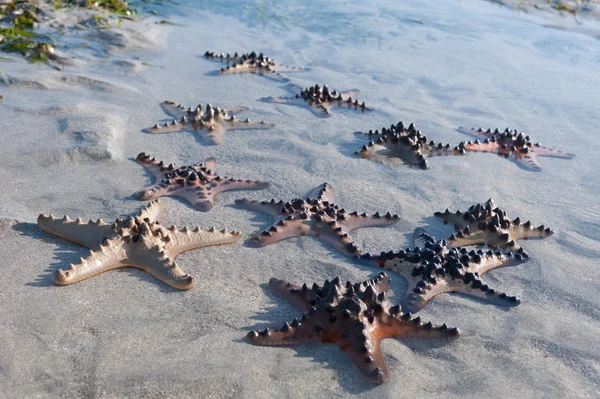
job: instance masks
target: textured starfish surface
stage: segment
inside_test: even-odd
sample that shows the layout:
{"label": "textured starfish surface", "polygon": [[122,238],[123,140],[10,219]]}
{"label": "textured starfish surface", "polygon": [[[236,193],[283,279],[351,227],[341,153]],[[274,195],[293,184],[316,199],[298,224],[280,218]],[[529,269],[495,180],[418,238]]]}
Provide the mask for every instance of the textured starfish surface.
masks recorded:
{"label": "textured starfish surface", "polygon": [[54,277],[54,282],[60,285],[66,285],[81,281],[106,271],[127,266],[131,266],[144,270],[172,287],[180,289],[192,289],[196,283],[195,278],[184,272],[173,259],[176,255],[196,248],[233,243],[241,238],[240,232],[217,231],[213,228],[207,231],[197,228],[190,230],[186,227],[180,230],[174,225],[167,229],[160,224],[164,208],[158,199],[149,204],[135,216],[119,218],[112,224],[107,224],[101,219],[85,223],[80,219],[73,221],[66,216],[59,220],[53,216],[38,215],[38,225],[42,230],[68,240],[85,246],[92,249],[86,259],[80,258],[79,263],[70,265],[68,270],[58,269]]}
{"label": "textured starfish surface", "polygon": [[521,249],[515,252],[469,250],[463,247],[449,247],[447,240],[437,241],[422,229],[417,229],[414,234],[415,248],[397,251],[383,252],[379,256],[374,256],[369,253],[362,255],[363,259],[374,265],[394,271],[404,277],[408,283],[408,289],[402,301],[402,309],[406,312],[417,312],[436,296],[444,293],[453,292],[463,293],[500,306],[510,307],[520,305],[520,299],[492,289],[480,279],[483,274],[498,267],[514,265],[525,262],[529,256]]}
{"label": "textured starfish surface", "polygon": [[428,142],[428,138],[415,128],[415,126],[412,122],[407,128],[401,120],[398,124],[390,126],[390,128],[382,128],[380,132],[377,130],[366,133],[370,140],[368,144],[363,146],[360,150],[354,153],[364,158],[370,158],[382,162],[386,162],[395,166],[403,162],[416,166],[422,169],[429,169],[429,165],[426,158],[435,156],[462,155],[466,152],[462,146],[457,146],[453,148],[448,144],[436,143],[432,140]]}
{"label": "textured starfish surface", "polygon": [[311,110],[318,116],[331,116],[331,108],[335,105],[341,107],[345,105],[349,108],[363,112],[371,110],[363,103],[359,103],[357,99],[351,99],[358,95],[358,90],[354,90],[342,93],[335,91],[331,91],[326,84],[322,88],[318,85],[308,87],[291,97],[283,97],[279,98],[269,97],[263,100],[267,102],[294,105],[308,105]]}
{"label": "textured starfish surface", "polygon": [[217,60],[227,65],[220,70],[221,74],[251,73],[260,75],[277,74],[281,72],[300,72],[305,71],[308,69],[278,65],[270,58],[261,53],[257,55],[253,50],[253,52],[240,55],[237,52],[232,55],[223,53],[218,54],[214,52],[207,51],[204,55],[207,59]]}
{"label": "textured starfish surface", "polygon": [[216,165],[216,159],[210,158],[204,163],[200,163],[190,166],[184,166],[178,167],[172,163],[168,165],[149,156],[144,153],[140,153],[135,160],[155,175],[157,183],[139,191],[134,195],[141,200],[149,200],[164,196],[173,196],[182,197],[199,210],[208,211],[214,207],[214,197],[221,192],[240,189],[260,189],[268,187],[269,183],[251,180],[246,180],[217,176],[214,172]]}
{"label": "textured starfish surface", "polygon": [[275,243],[282,240],[294,237],[308,235],[313,236],[347,254],[358,254],[363,253],[357,247],[349,234],[352,230],[365,227],[390,225],[398,221],[400,216],[388,213],[382,216],[378,213],[368,217],[367,213],[360,214],[356,212],[348,213],[334,204],[334,192],[332,187],[326,183],[311,190],[306,199],[294,199],[289,202],[271,200],[261,202],[244,199],[236,200],[236,204],[243,208],[268,214],[277,221],[270,228],[250,238],[249,245],[259,247]]}
{"label": "textured starfish surface", "polygon": [[467,142],[464,146],[468,151],[491,152],[513,160],[518,164],[527,170],[540,171],[541,167],[537,160],[537,156],[541,156],[571,159],[576,155],[565,152],[545,147],[538,143],[533,144],[529,135],[506,128],[503,133],[497,129],[493,132],[489,129],[485,131],[481,129],[459,127],[457,131],[477,137],[483,140],[483,143],[478,140]]}
{"label": "textured starfish surface", "polygon": [[165,101],[161,105],[165,113],[174,118],[171,122],[164,123],[163,125],[156,124],[151,128],[142,130],[147,133],[167,133],[183,131],[206,132],[204,136],[209,144],[222,144],[225,132],[229,130],[254,129],[269,129],[274,127],[274,124],[268,124],[263,121],[259,122],[251,122],[249,119],[241,120],[236,119],[235,114],[248,110],[248,108],[240,106],[227,109],[221,109],[210,104],[206,105],[205,111],[202,110],[202,105],[200,104],[195,108],[187,108],[170,101]]}
{"label": "textured starfish surface", "polygon": [[445,324],[438,326],[428,322],[423,322],[420,317],[413,318],[410,313],[402,313],[399,306],[392,306],[386,295],[389,289],[390,279],[385,273],[380,273],[377,278],[360,283],[342,285],[338,277],[320,287],[315,283],[310,289],[305,283],[302,287],[272,278],[268,284],[274,291],[300,309],[304,314],[300,320],[295,319],[290,323],[284,323],[280,329],[249,332],[247,336],[252,344],[274,346],[315,342],[333,343],[339,345],[370,382],[380,384],[389,380],[389,372],[381,351],[380,342],[386,338],[403,338],[449,340],[457,338],[460,334],[457,328],[448,328]]}
{"label": "textured starfish surface", "polygon": [[522,224],[519,216],[511,221],[508,217],[506,211],[494,205],[493,201],[490,199],[483,204],[472,205],[466,212],[457,211],[453,213],[447,209],[443,212],[437,212],[433,215],[443,220],[445,224],[451,223],[458,231],[446,239],[449,246],[486,245],[490,247],[515,250],[519,248],[516,239],[543,238],[553,235],[553,231],[543,225],[534,228],[529,220]]}

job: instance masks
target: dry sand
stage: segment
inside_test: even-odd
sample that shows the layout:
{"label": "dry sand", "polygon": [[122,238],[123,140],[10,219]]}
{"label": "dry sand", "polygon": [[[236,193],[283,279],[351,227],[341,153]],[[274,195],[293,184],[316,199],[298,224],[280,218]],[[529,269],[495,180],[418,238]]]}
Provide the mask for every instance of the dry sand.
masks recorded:
{"label": "dry sand", "polygon": [[[598,397],[600,393],[600,285],[596,276],[600,237],[598,108],[600,43],[593,35],[571,32],[568,20],[548,14],[519,14],[484,2],[443,0],[360,4],[301,2],[265,2],[262,8],[234,1],[191,8],[171,26],[154,24],[155,20],[129,21],[105,34],[122,38],[125,46],[96,52],[88,46],[58,49],[85,61],[60,71],[22,61],[1,64],[1,103],[0,190],[0,397],[351,397]],[[303,195],[325,180],[335,187],[339,204],[349,210],[396,212],[403,218],[395,227],[364,229],[354,233],[358,246],[372,252],[407,247],[414,228],[425,225],[439,238],[452,230],[432,218],[433,211],[463,208],[491,197],[513,215],[552,227],[556,233],[550,239],[522,242],[532,259],[526,264],[491,272],[484,278],[491,286],[521,297],[522,305],[507,310],[455,295],[437,296],[420,314],[422,318],[459,327],[463,337],[448,345],[386,339],[382,346],[392,377],[384,386],[369,385],[337,346],[320,344],[273,348],[252,346],[243,339],[248,330],[281,324],[299,315],[296,309],[269,291],[265,285],[271,276],[310,284],[337,276],[356,282],[377,274],[310,238],[296,238],[256,250],[239,244],[200,249],[178,256],[178,263],[199,280],[196,288],[186,293],[170,288],[146,273],[133,269],[111,271],[72,286],[58,287],[50,279],[55,270],[84,257],[88,250],[37,229],[38,213],[109,220],[138,211],[145,204],[131,195],[150,182],[150,176],[133,160],[141,150],[166,161],[186,164],[216,156],[220,173],[272,182],[270,189],[220,194],[212,211],[202,214],[178,199],[165,198],[165,224],[236,229],[247,239],[271,223],[267,216],[231,207],[236,197],[289,199]],[[453,130],[458,126],[511,127],[530,132],[534,140],[578,155],[571,161],[541,157],[542,171],[534,174],[489,153],[431,159],[431,171],[378,164],[352,156],[364,141],[352,132],[387,126],[400,120],[411,122],[436,141],[455,143],[469,138]],[[287,75],[301,86],[324,82],[337,89],[361,89],[359,98],[378,111],[363,115],[341,110],[328,119],[317,118],[307,109],[260,102],[260,98],[287,94],[282,83],[253,75],[214,77],[218,64],[198,57],[206,51],[251,51],[263,51],[282,64],[311,67],[309,72]],[[158,104],[166,98],[187,105],[210,102],[217,106],[246,105],[248,117],[278,124],[274,130],[227,132],[223,145],[206,146],[190,133],[147,135],[140,130],[166,118]],[[394,300],[399,301],[406,284],[392,272]],[[152,46],[137,47],[138,37],[146,37]]]}

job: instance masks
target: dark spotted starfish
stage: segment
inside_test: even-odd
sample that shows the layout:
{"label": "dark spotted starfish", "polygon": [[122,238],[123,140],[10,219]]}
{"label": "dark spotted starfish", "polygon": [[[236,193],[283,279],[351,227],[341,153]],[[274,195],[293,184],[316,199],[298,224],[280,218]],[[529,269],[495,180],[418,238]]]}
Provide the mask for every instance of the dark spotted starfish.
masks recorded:
{"label": "dark spotted starfish", "polygon": [[423,322],[420,317],[413,318],[410,313],[402,313],[399,306],[392,306],[386,295],[390,287],[390,278],[384,273],[380,273],[377,278],[360,283],[342,285],[338,277],[320,287],[315,283],[310,289],[305,283],[302,287],[281,280],[271,279],[269,285],[274,291],[300,309],[304,314],[300,320],[295,319],[290,323],[284,323],[280,329],[271,330],[267,329],[261,332],[251,331],[247,336],[251,343],[258,345],[273,346],[315,342],[332,343],[337,344],[351,359],[364,376],[372,383],[380,384],[389,380],[389,372],[379,345],[384,338],[438,339],[449,340],[458,338],[460,334],[457,328],[448,328],[445,324],[438,326],[428,322]]}
{"label": "dark spotted starfish", "polygon": [[480,280],[481,276],[489,271],[499,267],[519,264],[525,262],[529,256],[521,249],[515,252],[472,250],[460,247],[451,247],[446,240],[436,241],[422,229],[417,229],[414,234],[415,248],[397,251],[383,252],[378,256],[374,256],[369,253],[362,255],[363,259],[374,265],[394,271],[404,277],[408,283],[408,289],[402,301],[402,309],[406,312],[417,312],[436,296],[447,292],[457,292],[469,295],[500,306],[510,307],[520,305],[520,299],[492,289]]}
{"label": "dark spotted starfish", "polygon": [[469,129],[460,126],[457,130],[462,133],[477,137],[483,140],[483,143],[478,140],[468,142],[463,146],[469,151],[488,152],[492,152],[506,158],[510,158],[527,170],[540,171],[541,167],[537,160],[537,156],[541,156],[571,159],[576,155],[565,152],[545,147],[538,143],[533,144],[529,135],[506,128],[503,133],[497,129],[493,132],[489,129],[485,131],[481,128],[477,129],[473,128]]}
{"label": "dark spotted starfish", "polygon": [[134,195],[141,200],[149,200],[164,196],[173,196],[182,197],[199,210],[208,211],[214,207],[214,196],[221,192],[240,189],[260,189],[268,187],[268,183],[258,181],[237,179],[218,176],[213,173],[216,166],[216,160],[212,157],[204,163],[199,163],[195,165],[178,167],[172,163],[168,165],[149,156],[144,153],[140,153],[135,160],[155,175],[157,183],[139,191]]}
{"label": "dark spotted starfish", "polygon": [[204,55],[205,58],[219,61],[227,65],[220,70],[221,74],[251,73],[263,76],[264,75],[274,74],[279,75],[280,72],[300,72],[305,71],[308,69],[294,67],[277,65],[271,58],[265,56],[261,53],[257,55],[253,50],[253,52],[240,55],[236,52],[233,56],[228,53],[226,54],[222,53],[218,54],[207,51]]}
{"label": "dark spotted starfish", "polygon": [[314,86],[308,87],[291,97],[283,97],[279,98],[269,97],[262,100],[264,101],[274,103],[305,106],[306,105],[318,116],[331,116],[331,109],[333,105],[342,106],[347,105],[348,108],[361,111],[362,112],[369,111],[364,102],[359,103],[357,99],[351,99],[358,95],[358,90],[354,90],[342,93],[335,91],[331,91],[326,84],[321,88],[318,84]]}
{"label": "dark spotted starfish", "polygon": [[234,115],[249,109],[241,106],[233,107],[227,110],[214,107],[210,104],[206,104],[206,110],[202,111],[202,105],[200,104],[194,109],[190,107],[186,111],[186,108],[171,101],[165,101],[161,105],[165,113],[174,118],[170,123],[157,124],[150,128],[142,130],[147,133],[167,133],[183,131],[185,130],[197,132],[206,131],[205,137],[210,144],[222,144],[225,132],[229,130],[252,129],[269,129],[274,127],[274,124],[268,124],[263,121],[258,123],[252,122],[248,119],[238,121]]}
{"label": "dark spotted starfish", "polygon": [[236,200],[236,204],[243,208],[265,213],[273,217],[277,222],[268,229],[250,239],[248,244],[254,247],[260,247],[293,237],[311,235],[347,254],[358,254],[362,253],[357,247],[348,233],[358,228],[389,225],[395,223],[399,220],[399,216],[388,213],[382,216],[378,213],[368,217],[366,213],[360,215],[356,212],[348,213],[334,204],[334,192],[332,187],[326,183],[311,190],[306,199],[294,199],[289,202],[264,201]]}
{"label": "dark spotted starfish", "polygon": [[519,216],[511,221],[508,217],[506,211],[494,205],[491,198],[486,203],[472,205],[465,213],[458,211],[452,213],[447,209],[443,212],[437,212],[433,215],[442,219],[444,224],[452,223],[458,231],[446,239],[450,246],[486,245],[490,247],[515,250],[519,248],[516,239],[543,238],[553,235],[553,231],[543,225],[534,228],[529,220],[522,224]]}
{"label": "dark spotted starfish", "polygon": [[354,153],[364,158],[372,158],[380,162],[384,161],[395,166],[400,163],[404,162],[422,169],[429,169],[429,165],[426,159],[428,157],[448,155],[461,155],[465,153],[463,146],[458,146],[451,148],[450,144],[435,143],[432,139],[429,143],[426,136],[416,129],[412,122],[407,128],[401,120],[397,125],[392,124],[389,129],[384,127],[380,132],[377,130],[361,134],[366,134],[370,139],[369,143]]}

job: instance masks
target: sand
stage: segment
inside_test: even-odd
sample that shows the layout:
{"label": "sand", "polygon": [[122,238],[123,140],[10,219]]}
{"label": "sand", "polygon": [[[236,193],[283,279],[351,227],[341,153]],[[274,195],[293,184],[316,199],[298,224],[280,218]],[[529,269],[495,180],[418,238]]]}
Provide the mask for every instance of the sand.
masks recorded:
{"label": "sand", "polygon": [[[125,22],[84,47],[56,48],[65,56],[76,56],[83,62],[60,71],[21,60],[0,65],[2,140],[0,148],[0,255],[3,271],[0,288],[0,397],[412,397],[597,397],[600,393],[600,287],[596,275],[600,236],[598,111],[600,44],[594,22],[586,23],[586,33],[573,32],[571,19],[543,12],[518,13],[480,1],[378,2],[368,4],[299,2],[283,4],[267,1],[261,8],[243,2],[193,3],[168,19],[176,25],[155,24],[161,17]],[[523,265],[492,271],[484,277],[489,285],[522,298],[522,305],[507,310],[456,295],[437,296],[420,314],[422,318],[460,328],[463,336],[450,344],[387,339],[382,348],[392,376],[387,384],[378,387],[367,383],[337,346],[319,344],[272,348],[252,346],[243,339],[248,330],[277,326],[301,314],[292,306],[269,291],[266,284],[271,276],[308,284],[336,277],[359,282],[380,272],[360,264],[309,238],[296,238],[259,249],[237,244],[200,249],[178,256],[179,265],[198,279],[197,288],[184,292],[172,289],[148,274],[134,269],[111,271],[72,286],[58,287],[51,282],[52,273],[86,255],[87,249],[41,231],[35,223],[39,213],[108,220],[135,212],[145,205],[131,195],[151,182],[151,176],[133,160],[142,150],[168,162],[186,164],[216,157],[220,174],[272,182],[268,190],[221,193],[212,211],[203,214],[177,198],[165,198],[164,224],[240,229],[244,240],[271,224],[268,216],[231,207],[236,198],[285,200],[305,195],[312,188],[326,181],[335,187],[338,204],[349,210],[398,213],[402,220],[392,227],[361,229],[354,234],[358,246],[372,252],[407,247],[414,229],[423,225],[440,238],[453,230],[432,218],[433,211],[462,209],[491,197],[511,214],[554,229],[553,238],[522,242],[532,259]],[[489,153],[431,159],[428,172],[404,166],[394,168],[353,156],[365,141],[353,132],[388,126],[399,121],[412,122],[434,140],[455,143],[469,138],[455,131],[458,126],[509,127],[529,132],[535,141],[576,154],[573,160],[539,158],[544,170],[534,174]],[[325,83],[339,90],[360,88],[360,98],[378,111],[363,115],[335,108],[332,118],[316,118],[309,109],[261,102],[262,97],[287,95],[285,83],[252,75],[215,77],[219,64],[199,57],[206,51],[254,51],[263,51],[281,64],[308,67],[311,71],[286,75],[300,86]],[[158,104],[167,99],[183,104],[246,105],[248,118],[277,124],[271,131],[229,131],[222,146],[207,146],[190,132],[151,136],[140,129],[168,119]],[[407,284],[391,272],[393,301],[399,302]]]}

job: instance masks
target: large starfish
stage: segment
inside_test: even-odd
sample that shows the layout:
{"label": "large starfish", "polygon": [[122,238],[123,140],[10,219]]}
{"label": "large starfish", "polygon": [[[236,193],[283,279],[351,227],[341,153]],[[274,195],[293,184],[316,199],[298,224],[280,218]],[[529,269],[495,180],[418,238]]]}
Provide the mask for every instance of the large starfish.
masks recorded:
{"label": "large starfish", "polygon": [[149,204],[134,217],[119,218],[112,224],[107,224],[101,219],[85,223],[80,219],[73,221],[66,216],[59,220],[53,216],[38,215],[38,225],[42,230],[92,249],[86,259],[80,258],[79,263],[70,265],[68,270],[58,269],[54,277],[54,282],[60,285],[66,285],[81,281],[106,271],[127,266],[131,266],[144,270],[172,287],[180,289],[192,289],[196,283],[195,278],[184,272],[174,261],[176,255],[196,248],[233,243],[241,237],[240,233],[235,231],[228,233],[224,230],[218,231],[213,228],[207,231],[198,229],[190,230],[186,227],[180,230],[174,225],[167,229],[160,224],[164,208],[158,199]]}
{"label": "large starfish", "polygon": [[348,213],[334,204],[334,192],[332,187],[326,183],[311,190],[306,199],[294,199],[289,202],[277,201],[253,201],[245,199],[236,200],[236,204],[243,208],[268,214],[277,221],[269,229],[250,238],[249,245],[259,247],[272,244],[289,238],[308,235],[313,236],[347,254],[358,254],[363,253],[357,247],[349,234],[352,230],[365,227],[390,225],[398,221],[400,216],[388,213],[382,216],[378,213],[369,216],[365,213],[360,215],[356,212]]}
{"label": "large starfish", "polygon": [[172,163],[168,165],[149,156],[142,152],[137,156],[136,160],[155,175],[157,183],[138,191],[135,196],[142,200],[149,200],[164,196],[173,196],[182,197],[199,210],[208,211],[214,207],[214,197],[221,192],[239,189],[260,189],[268,187],[269,183],[251,180],[246,180],[223,177],[213,174],[216,166],[216,160],[212,157],[204,163],[200,163],[190,166],[184,166],[178,167]]}
{"label": "large starfish", "polygon": [[156,124],[151,128],[142,130],[147,133],[166,133],[177,132],[187,130],[192,130],[196,132],[206,131],[205,137],[210,144],[222,144],[225,132],[229,130],[252,129],[269,129],[274,127],[274,124],[268,124],[263,121],[259,122],[252,122],[248,119],[242,120],[237,120],[234,114],[248,110],[248,108],[240,106],[230,108],[226,110],[207,104],[204,112],[200,103],[195,109],[191,108],[186,108],[171,101],[165,101],[161,105],[165,113],[174,118],[170,123]]}
{"label": "large starfish", "polygon": [[457,328],[449,328],[444,324],[440,326],[421,321],[420,317],[413,318],[410,313],[402,313],[399,306],[392,306],[386,295],[390,287],[390,278],[384,273],[380,273],[376,279],[354,284],[348,283],[342,285],[338,276],[332,282],[326,281],[322,288],[315,284],[309,289],[305,283],[302,287],[281,280],[271,279],[269,285],[274,291],[300,309],[304,314],[300,320],[295,319],[290,323],[284,323],[280,329],[271,330],[267,329],[261,332],[251,331],[247,336],[252,344],[272,346],[316,342],[335,343],[349,356],[356,366],[370,382],[380,384],[389,380],[389,372],[381,351],[380,343],[384,338],[456,339],[460,334]]}
{"label": "large starfish", "polygon": [[416,129],[412,122],[407,128],[401,120],[397,125],[392,124],[389,129],[382,128],[380,132],[377,130],[361,134],[366,134],[370,140],[368,144],[363,146],[360,150],[354,153],[364,158],[372,158],[378,161],[385,161],[395,166],[403,162],[416,166],[422,169],[429,169],[429,164],[425,158],[429,157],[447,155],[461,155],[465,153],[464,147],[458,146],[453,148],[448,144],[436,143],[432,140],[428,142],[426,136]]}
{"label": "large starfish", "polygon": [[473,142],[469,141],[464,146],[468,151],[489,152],[495,153],[506,158],[510,158],[526,169],[536,171],[540,171],[541,167],[537,160],[537,155],[541,156],[571,159],[576,155],[565,152],[545,147],[538,143],[533,144],[529,135],[506,128],[503,133],[497,129],[493,132],[489,129],[485,131],[481,128],[477,129],[473,128],[469,129],[460,126],[457,130],[462,133],[477,137],[485,141],[476,140]]}
{"label": "large starfish", "polygon": [[520,248],[516,241],[517,239],[543,238],[553,235],[553,231],[543,225],[534,228],[529,220],[522,224],[519,216],[511,221],[508,217],[506,211],[494,205],[490,198],[486,203],[472,205],[465,213],[458,211],[452,213],[447,209],[443,212],[437,212],[433,215],[442,219],[444,224],[452,223],[458,231],[446,239],[450,246],[486,245],[491,247],[515,250]]}
{"label": "large starfish", "polygon": [[447,292],[458,292],[472,296],[500,306],[510,307],[520,305],[520,299],[492,289],[480,279],[482,275],[489,271],[499,267],[519,264],[525,262],[529,256],[521,249],[515,252],[490,251],[476,250],[469,251],[465,248],[448,246],[446,240],[436,241],[422,229],[417,229],[414,234],[415,249],[400,250],[397,254],[392,251],[375,256],[368,253],[361,257],[373,265],[393,271],[404,277],[408,283],[408,288],[402,302],[402,309],[406,312],[417,312],[436,296]]}
{"label": "large starfish", "polygon": [[346,105],[351,109],[358,110],[362,112],[369,111],[364,102],[359,103],[357,99],[351,99],[359,94],[358,90],[354,90],[340,93],[335,90],[331,91],[326,84],[322,88],[317,84],[314,86],[308,87],[291,97],[279,97],[281,98],[269,97],[262,100],[264,101],[274,103],[305,106],[306,105],[318,116],[331,116],[331,109],[333,105],[341,106]]}
{"label": "large starfish", "polygon": [[308,69],[288,66],[277,65],[271,58],[265,56],[261,53],[257,55],[253,50],[253,52],[240,55],[236,52],[233,56],[229,54],[211,52],[207,51],[204,55],[204,58],[217,60],[227,65],[220,70],[221,74],[251,73],[263,76],[264,75],[274,74],[279,75],[280,72],[300,72],[305,71]]}

